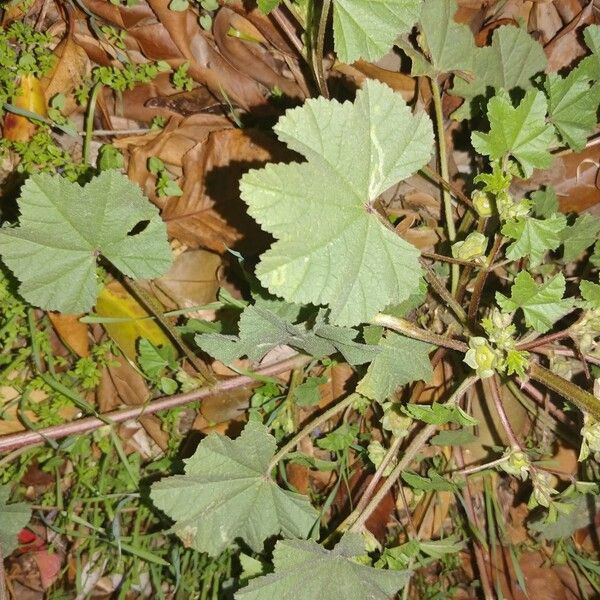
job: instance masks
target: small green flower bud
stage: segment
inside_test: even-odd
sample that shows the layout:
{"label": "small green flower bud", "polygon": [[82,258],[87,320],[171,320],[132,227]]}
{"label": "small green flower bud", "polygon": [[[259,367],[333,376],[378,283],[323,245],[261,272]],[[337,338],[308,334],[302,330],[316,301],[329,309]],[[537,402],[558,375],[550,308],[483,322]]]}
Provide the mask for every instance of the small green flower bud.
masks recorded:
{"label": "small green flower bud", "polygon": [[584,424],[581,430],[582,442],[579,458],[579,461],[585,460],[591,452],[595,454],[600,452],[600,422],[587,412],[584,417]]}
{"label": "small green flower bud", "polygon": [[491,200],[489,195],[485,192],[481,190],[477,190],[473,192],[471,198],[474,206],[476,210],[480,217],[485,218],[492,216],[493,212],[493,208]]}
{"label": "small green flower bud", "polygon": [[497,359],[497,355],[490,346],[485,338],[481,337],[472,337],[469,341],[469,349],[465,355],[464,362],[476,371],[480,378],[485,378],[494,376]]}
{"label": "small green flower bud", "polygon": [[522,451],[508,448],[504,455],[508,460],[500,465],[500,468],[505,472],[516,477],[520,477],[524,482],[529,475],[530,463],[528,456]]}
{"label": "small green flower bud", "polygon": [[452,253],[453,257],[462,260],[474,260],[479,261],[484,257],[488,242],[487,238],[482,234],[478,232],[473,232],[468,235],[464,241],[457,242],[452,245]]}

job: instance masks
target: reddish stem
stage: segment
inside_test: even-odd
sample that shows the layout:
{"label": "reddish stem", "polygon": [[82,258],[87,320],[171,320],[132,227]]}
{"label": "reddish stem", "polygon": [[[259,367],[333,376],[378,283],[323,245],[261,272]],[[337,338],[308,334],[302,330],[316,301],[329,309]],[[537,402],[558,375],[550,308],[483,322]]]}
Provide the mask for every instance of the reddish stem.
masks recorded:
{"label": "reddish stem", "polygon": [[[250,376],[237,376],[220,382],[210,387],[203,388],[187,393],[170,396],[157,399],[145,405],[110,412],[99,415],[105,420],[95,417],[87,417],[71,422],[44,428],[34,431],[25,431],[8,435],[0,436],[0,452],[12,450],[25,446],[42,444],[48,439],[58,439],[73,435],[92,431],[107,425],[107,421],[112,424],[122,422],[148,414],[184,405],[199,400],[256,383],[256,379]],[[256,375],[271,376],[297,368],[308,361],[310,357],[297,355],[288,359],[256,370]]]}

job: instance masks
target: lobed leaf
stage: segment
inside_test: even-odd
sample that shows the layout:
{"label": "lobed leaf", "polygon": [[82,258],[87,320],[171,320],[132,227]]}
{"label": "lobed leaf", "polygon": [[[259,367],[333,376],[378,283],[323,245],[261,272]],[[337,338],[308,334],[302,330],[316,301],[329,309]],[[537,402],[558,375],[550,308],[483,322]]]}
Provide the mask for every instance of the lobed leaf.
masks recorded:
{"label": "lobed leaf", "polygon": [[193,456],[185,461],[185,474],[165,478],[152,485],[150,497],[156,506],[175,521],[173,529],[185,545],[214,556],[220,553],[237,538],[242,538],[256,553],[262,550],[265,539],[280,533],[288,537],[306,538],[319,517],[306,496],[281,489],[266,471],[276,449],[276,441],[264,425],[251,420],[237,439],[233,440],[214,433],[202,440]]}
{"label": "lobed leaf", "polygon": [[421,0],[334,0],[333,16],[334,43],[336,54],[341,62],[351,63],[361,58],[367,60],[374,61],[379,59],[385,54],[390,51],[398,35],[411,30],[418,18]]}
{"label": "lobed leaf", "polygon": [[378,569],[355,562],[353,557],[366,555],[361,534],[347,533],[333,550],[329,551],[313,541],[289,540],[280,541],[276,544],[273,556],[275,573],[253,579],[248,586],[238,591],[235,595],[236,600],[272,600],[276,598],[282,600],[340,600],[389,600],[406,584],[410,576],[410,571],[395,571]]}
{"label": "lobed leaf", "polygon": [[[139,187],[118,171],[105,171],[82,187],[57,175],[39,174],[31,176],[24,184],[19,201],[21,214],[18,227],[0,229],[0,253],[3,260],[21,282],[19,291],[28,302],[45,309],[69,313],[84,312],[90,310],[96,299],[96,257],[100,253],[121,272],[133,278],[152,278],[161,276],[170,268],[171,253],[166,234],[166,228],[159,216],[158,209],[144,197]],[[138,234],[134,231],[140,224],[143,228]]]}
{"label": "lobed leaf", "polygon": [[400,238],[382,223],[374,205],[379,195],[426,164],[432,154],[433,134],[430,118],[423,113],[413,116],[402,98],[384,84],[369,79],[358,93],[354,104],[320,98],[307,101],[302,107],[287,111],[275,128],[279,138],[308,159],[304,164],[270,165],[263,169],[251,171],[241,179],[242,198],[248,205],[250,215],[278,240],[263,256],[257,268],[257,276],[269,291],[291,302],[330,305],[332,323],[339,325],[356,325],[369,319],[388,304],[402,302],[418,290],[421,273],[418,250]]}
{"label": "lobed leaf", "polygon": [[481,154],[487,155],[494,161],[511,155],[518,161],[525,176],[530,177],[534,168],[549,168],[553,159],[549,151],[555,141],[553,128],[545,122],[547,102],[542,92],[530,90],[515,109],[507,93],[503,91],[488,102],[488,116],[490,123],[490,133],[474,131],[471,137],[474,148]]}
{"label": "lobed leaf", "polygon": [[511,297],[509,298],[499,292],[496,293],[496,300],[503,311],[512,312],[520,308],[523,312],[526,323],[540,333],[544,333],[549,330],[554,323],[572,310],[572,301],[568,299],[563,299],[565,288],[565,278],[561,273],[539,286],[528,272],[522,270],[515,278],[511,291]]}
{"label": "lobed leaf", "polygon": [[409,338],[393,332],[389,332],[379,342],[380,353],[374,358],[362,380],[358,383],[357,392],[369,398],[381,402],[391,395],[400,386],[418,380],[430,381],[433,375],[429,354],[433,347],[429,344]]}

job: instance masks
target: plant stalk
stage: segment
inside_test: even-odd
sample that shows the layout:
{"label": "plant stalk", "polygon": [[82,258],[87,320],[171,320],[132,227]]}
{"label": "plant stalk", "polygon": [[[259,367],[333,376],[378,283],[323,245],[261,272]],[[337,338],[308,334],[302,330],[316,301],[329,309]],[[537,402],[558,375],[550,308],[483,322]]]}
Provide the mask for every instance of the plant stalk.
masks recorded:
{"label": "plant stalk", "polygon": [[[433,76],[430,80],[434,107],[437,133],[439,166],[441,178],[446,181],[449,181],[449,174],[443,112],[442,107],[441,92],[436,79]],[[446,187],[442,185],[442,197],[448,238],[450,243],[456,241],[456,230],[452,212],[452,203],[450,194]],[[459,270],[458,265],[452,265],[451,270],[451,293],[454,296],[458,288]]]}
{"label": "plant stalk", "polygon": [[[96,417],[89,417],[58,425],[47,427],[34,431],[26,431],[0,436],[0,452],[8,451],[23,447],[43,444],[47,439],[58,439],[77,434],[93,431],[109,423],[119,423],[145,415],[152,414],[162,410],[166,410],[251,385],[257,383],[254,377],[244,375],[217,382],[214,386],[203,388],[186,393],[159,398],[145,405],[104,413]],[[300,367],[310,361],[310,357],[302,355],[297,355],[283,361],[266,366],[256,370],[256,375],[271,376]]]}
{"label": "plant stalk", "polygon": [[331,4],[331,0],[323,0],[320,16],[319,20],[314,58],[315,63],[314,68],[320,93],[326,98],[329,98],[329,93],[323,65],[324,49],[325,40],[327,25]]}
{"label": "plant stalk", "polygon": [[531,378],[541,383],[551,390],[555,392],[579,408],[579,409],[592,415],[595,419],[600,420],[600,400],[590,393],[584,390],[575,384],[563,378],[542,366],[537,363],[531,363],[528,373]]}
{"label": "plant stalk", "polygon": [[[355,509],[344,521],[337,529],[337,531],[360,531],[364,526],[366,522],[382,500],[400,477],[403,471],[406,470],[421,449],[437,430],[438,426],[432,424],[424,427],[414,438],[404,452],[404,454],[388,477],[366,506],[360,512]],[[460,399],[466,392],[480,377],[473,375],[464,380],[450,397],[443,405],[447,407],[455,406]]]}
{"label": "plant stalk", "polygon": [[373,325],[378,325],[398,332],[408,337],[439,346],[455,350],[465,353],[469,350],[467,344],[461,341],[436,334],[420,328],[407,320],[380,313],[369,322]]}
{"label": "plant stalk", "polygon": [[95,111],[98,93],[103,85],[99,82],[98,82],[93,85],[88,102],[87,112],[85,119],[85,130],[82,153],[83,162],[87,164],[90,163],[90,151],[93,134],[93,128]]}
{"label": "plant stalk", "polygon": [[351,394],[343,400],[320,415],[304,427],[283,446],[276,453],[266,469],[266,473],[268,476],[278,463],[281,460],[297,446],[299,442],[311,433],[315,429],[326,422],[331,418],[351,405],[357,399]]}

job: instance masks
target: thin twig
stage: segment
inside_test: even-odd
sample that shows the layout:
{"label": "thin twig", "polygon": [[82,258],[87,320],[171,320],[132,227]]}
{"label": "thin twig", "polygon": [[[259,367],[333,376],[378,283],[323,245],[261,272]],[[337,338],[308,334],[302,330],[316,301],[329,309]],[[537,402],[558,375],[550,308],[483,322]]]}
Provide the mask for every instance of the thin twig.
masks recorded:
{"label": "thin twig", "polygon": [[557,393],[576,406],[581,410],[590,414],[596,419],[600,419],[600,400],[590,393],[584,390],[575,384],[565,379],[536,363],[531,362],[528,372],[530,378],[541,383],[551,390]]}
{"label": "thin twig", "polygon": [[467,315],[462,306],[447,289],[437,276],[431,267],[422,260],[420,260],[421,265],[425,271],[425,278],[442,300],[444,300],[453,311],[459,320],[463,325],[467,325]]}
{"label": "thin twig", "polygon": [[[473,540],[473,549],[483,591],[485,600],[493,600],[495,598],[490,580],[485,558],[483,553],[484,549],[476,536]],[[462,493],[466,515],[468,520],[472,523],[474,527],[479,528],[468,479]],[[455,447],[454,454],[456,462],[460,468],[464,468],[464,460],[461,447]]]}
{"label": "thin twig", "polygon": [[504,241],[504,237],[498,234],[496,236],[494,244],[487,258],[486,262],[487,268],[480,270],[477,276],[468,310],[468,320],[472,323],[475,319],[479,306],[484,287],[490,270],[489,265],[491,266]]}
{"label": "thin twig", "polygon": [[424,329],[418,327],[409,321],[386,314],[381,313],[372,318],[370,323],[374,325],[379,325],[398,332],[408,337],[439,346],[455,350],[465,353],[469,350],[467,344],[459,340],[439,335]]}
{"label": "thin twig", "polygon": [[563,330],[534,339],[535,340],[521,342],[516,344],[516,350],[527,350],[534,349],[539,346],[563,339],[570,336],[571,330],[570,328]]}
{"label": "thin twig", "polygon": [[279,449],[270,462],[266,470],[266,474],[270,474],[272,470],[278,463],[282,459],[297,446],[299,442],[311,433],[316,428],[325,423],[335,415],[354,403],[356,398],[349,394],[349,396],[314,419],[304,427],[283,446]]}
{"label": "thin twig", "polygon": [[[441,178],[447,182],[449,179],[449,174],[445,133],[445,129],[440,88],[435,77],[430,79],[435,116],[438,145],[438,159]],[[447,188],[442,185],[442,196],[448,239],[450,243],[456,241],[456,230],[452,210],[452,203],[450,194]],[[452,265],[451,270],[451,292],[454,296],[458,288],[459,272],[458,265]]]}
{"label": "thin twig", "polygon": [[483,265],[479,263],[472,261],[468,261],[455,258],[431,252],[423,252],[422,250],[421,255],[426,258],[437,261],[444,262],[461,265],[472,268],[482,267]]}
{"label": "thin twig", "polygon": [[468,207],[475,212],[472,202],[467,195],[463,193],[460,189],[450,182],[445,179],[439,174],[427,166],[425,166],[420,169],[419,173],[427,178],[431,179],[445,188],[458,200],[459,200]]}
{"label": "thin twig", "polygon": [[505,411],[500,393],[497,377],[495,374],[494,376],[487,379],[488,385],[496,411],[500,419],[500,421],[505,431],[512,449],[517,450],[521,450],[521,445],[516,436]]}
{"label": "thin twig", "polygon": [[[145,415],[181,406],[206,398],[251,385],[257,381],[254,377],[243,375],[221,381],[214,385],[182,394],[178,394],[157,399],[145,405],[101,414],[100,417],[89,417],[70,422],[33,431],[27,431],[0,436],[0,452],[12,450],[26,446],[31,446],[44,443],[46,439],[59,439],[71,435],[93,431],[106,425],[106,420],[116,424]],[[272,376],[298,367],[309,362],[310,358],[302,355],[297,355],[283,361],[257,369],[254,374],[264,376]]]}
{"label": "thin twig", "polygon": [[[434,434],[439,426],[435,425],[427,425],[414,437],[412,441],[406,449],[402,457],[388,477],[366,506],[359,512],[355,509],[344,521],[337,529],[337,531],[344,531],[348,529],[351,531],[361,531],[366,522],[382,500],[389,492],[400,477],[403,471],[407,469],[421,449]],[[450,397],[443,405],[448,407],[456,405],[464,393],[478,380],[478,376],[470,376],[464,380]]]}
{"label": "thin twig", "polygon": [[300,39],[297,35],[295,29],[291,24],[281,9],[282,8],[276,7],[270,14],[285,34],[289,40],[298,52],[300,56],[306,58],[304,52],[304,46]]}

